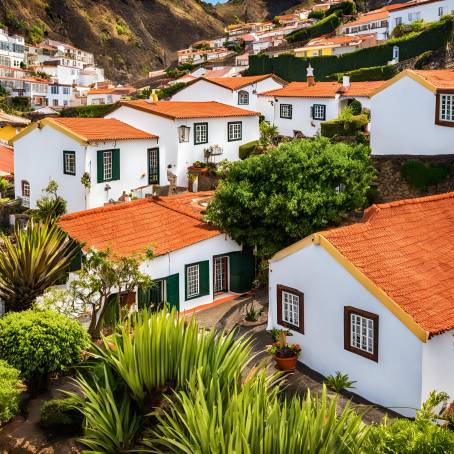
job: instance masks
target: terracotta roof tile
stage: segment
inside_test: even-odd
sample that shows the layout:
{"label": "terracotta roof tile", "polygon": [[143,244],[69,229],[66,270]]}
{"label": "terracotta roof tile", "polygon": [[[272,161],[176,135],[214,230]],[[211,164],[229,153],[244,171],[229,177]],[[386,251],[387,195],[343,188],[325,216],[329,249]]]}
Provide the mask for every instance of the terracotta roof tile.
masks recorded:
{"label": "terracotta roof tile", "polygon": [[108,87],[104,88],[91,89],[86,93],[90,95],[97,94],[114,94],[127,95],[137,90],[133,87]]}
{"label": "terracotta roof tile", "polygon": [[170,101],[150,102],[147,100],[122,101],[119,106],[125,106],[134,108],[148,112],[157,115],[173,119],[206,118],[238,117],[243,116],[259,116],[258,112],[247,110],[213,101],[207,102]]}
{"label": "terracotta roof tile", "polygon": [[[209,81],[216,84],[232,90],[232,91],[258,82],[274,76],[270,74],[266,74],[264,75],[253,76],[237,77],[230,77],[220,78],[210,77]],[[201,78],[204,79],[204,77]]]}
{"label": "terracotta roof tile", "polygon": [[145,139],[156,138],[157,136],[135,128],[116,119],[94,118],[78,118],[61,117],[57,118],[46,118],[45,123],[53,123],[58,126],[62,127],[88,141],[116,140],[139,139]]}
{"label": "terracotta roof tile", "polygon": [[220,231],[201,220],[201,211],[191,199],[205,199],[209,193],[193,193],[168,197],[164,197],[157,199],[140,199],[132,202],[93,209],[63,216],[59,222],[60,227],[64,230],[73,238],[89,247],[100,249],[108,247],[116,254],[122,256],[146,252],[147,248],[152,247],[155,255],[162,255],[219,235]]}
{"label": "terracotta roof tile", "polygon": [[399,305],[422,328],[433,335],[454,328],[454,244],[452,240],[454,236],[454,192],[444,194],[400,201],[372,206],[366,212],[364,222],[319,233],[343,255]]}
{"label": "terracotta roof tile", "polygon": [[307,82],[292,82],[283,88],[258,94],[261,96],[292,97],[326,98],[333,98],[338,94],[345,96],[351,96],[368,97],[372,95],[375,90],[385,83],[385,81],[372,81],[368,82],[351,82],[348,88],[343,87],[342,83],[334,82],[318,82],[314,85],[308,86]]}
{"label": "terracotta roof tile", "polygon": [[412,70],[415,74],[423,78],[437,89],[454,89],[454,70],[450,69],[443,69],[439,70]]}
{"label": "terracotta roof tile", "polygon": [[7,145],[0,143],[0,174],[14,174],[14,152],[13,148]]}
{"label": "terracotta roof tile", "polygon": [[387,20],[389,16],[389,11],[383,9],[379,9],[368,13],[359,15],[356,20],[343,24],[342,27],[343,29],[371,22],[382,21]]}

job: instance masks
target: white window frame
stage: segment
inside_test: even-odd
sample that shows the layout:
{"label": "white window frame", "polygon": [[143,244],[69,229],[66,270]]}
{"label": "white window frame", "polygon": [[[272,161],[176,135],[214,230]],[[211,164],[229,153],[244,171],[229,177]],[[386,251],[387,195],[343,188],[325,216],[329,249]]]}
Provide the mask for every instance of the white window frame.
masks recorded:
{"label": "white window frame", "polygon": [[242,140],[242,122],[229,122],[228,125],[228,141],[237,141]]}
{"label": "white window frame", "polygon": [[440,94],[439,119],[442,121],[454,123],[454,94]]}
{"label": "white window frame", "polygon": [[208,143],[208,124],[206,123],[195,123],[194,126],[194,133],[195,145]]}
{"label": "white window frame", "polygon": [[74,152],[65,152],[64,154],[65,166],[64,171],[65,169],[65,174],[75,175],[76,173],[76,157]]}
{"label": "white window frame", "polygon": [[281,104],[280,107],[280,118],[287,119],[292,119],[293,113],[293,105],[291,104]]}
{"label": "white window frame", "polygon": [[300,296],[286,290],[282,290],[282,320],[287,323],[295,327],[299,327],[300,313],[299,315],[300,307]]}
{"label": "white window frame", "polygon": [[103,151],[103,180],[106,181],[112,180],[113,176],[113,154],[111,150],[106,150],[108,151]]}
{"label": "white window frame", "polygon": [[355,313],[350,313],[350,346],[355,349],[363,351],[371,355],[374,355],[374,330],[375,326],[374,325],[375,321],[374,320]]}
{"label": "white window frame", "polygon": [[186,272],[186,278],[187,298],[192,298],[197,297],[200,293],[200,268],[199,264],[195,264],[187,267]]}
{"label": "white window frame", "polygon": [[322,104],[314,104],[313,107],[313,119],[316,120],[325,121],[326,119],[326,105]]}
{"label": "white window frame", "polygon": [[244,90],[240,90],[238,93],[238,105],[249,105],[249,92],[248,92]]}

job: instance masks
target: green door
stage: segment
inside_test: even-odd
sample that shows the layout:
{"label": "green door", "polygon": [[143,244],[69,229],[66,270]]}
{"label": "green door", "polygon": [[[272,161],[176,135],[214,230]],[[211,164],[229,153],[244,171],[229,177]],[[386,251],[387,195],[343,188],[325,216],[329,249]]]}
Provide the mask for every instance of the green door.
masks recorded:
{"label": "green door", "polygon": [[228,254],[229,256],[230,291],[237,293],[244,293],[251,290],[253,281],[255,277],[255,260],[252,251],[236,251]]}
{"label": "green door", "polygon": [[180,307],[179,302],[179,273],[169,276],[165,279],[166,283],[166,300],[168,304],[171,308],[175,307],[178,311]]}

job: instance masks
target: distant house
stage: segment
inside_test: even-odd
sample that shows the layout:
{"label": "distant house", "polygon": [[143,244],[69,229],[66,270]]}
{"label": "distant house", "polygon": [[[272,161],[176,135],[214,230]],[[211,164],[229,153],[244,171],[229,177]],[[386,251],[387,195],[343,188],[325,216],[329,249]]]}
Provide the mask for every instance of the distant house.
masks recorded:
{"label": "distant house", "polygon": [[[102,206],[107,203],[118,200],[125,191],[128,195],[133,188],[150,184],[159,184],[159,178],[165,178],[165,172],[159,173],[160,146],[156,135],[142,131],[115,119],[89,118],[46,118],[30,125],[13,138],[14,148],[15,191],[16,198],[21,198],[24,206],[34,208],[49,180],[55,180],[59,186],[59,193],[67,202],[67,211],[72,212]],[[85,187],[80,180],[84,177],[89,180],[89,188]]]}
{"label": "distant house", "polygon": [[58,225],[72,237],[88,247],[101,250],[109,247],[112,253],[121,256],[144,253],[151,247],[155,257],[142,263],[141,270],[152,278],[155,284],[151,289],[139,289],[133,297],[141,307],[165,302],[183,312],[197,310],[209,305],[235,298],[239,294],[250,291],[254,275],[254,259],[251,252],[243,251],[241,247],[227,236],[202,220],[202,213],[213,193],[188,193],[177,196],[145,199],[80,212],[63,216]]}
{"label": "distant house", "polygon": [[244,107],[253,110],[257,110],[257,94],[266,91],[282,88],[286,82],[276,76],[269,74],[264,75],[240,77],[208,78],[205,76],[190,83],[172,97],[172,101],[217,101],[234,106]]}
{"label": "distant house", "polygon": [[390,408],[406,416],[412,416],[432,390],[445,391],[452,397],[454,393],[454,286],[454,250],[452,243],[454,232],[454,193],[399,201],[373,206],[366,211],[363,222],[352,225],[316,233],[278,252],[269,262],[269,284],[270,292],[268,328],[288,328],[293,335],[290,339],[302,346],[301,362],[326,376],[340,371],[356,381],[354,392],[373,402]]}
{"label": "distant house", "polygon": [[382,155],[430,155],[453,154],[454,128],[454,70],[407,70],[402,72],[382,85],[373,95],[371,105],[373,113],[373,118],[371,126],[371,146],[373,154]]}
{"label": "distant house", "polygon": [[357,19],[351,22],[346,22],[338,28],[338,33],[346,35],[368,35],[372,33],[376,35],[377,40],[387,40],[389,36],[388,20],[389,22],[389,12],[385,7],[362,14],[358,15]]}
{"label": "distant house", "polygon": [[230,55],[234,55],[235,52],[228,49],[224,47],[219,47],[217,48],[204,50],[202,49],[199,50],[190,48],[177,51],[178,64],[182,64],[187,63],[198,64],[210,61],[224,58]]}
{"label": "distant house", "polygon": [[210,153],[209,160],[214,163],[224,159],[232,161],[239,159],[239,145],[259,139],[259,128],[258,113],[213,101],[200,101],[196,102],[182,101],[165,101],[153,102],[149,100],[123,101],[105,116],[109,118],[115,118],[142,130],[150,132],[159,131],[159,146],[164,149],[160,163],[160,172],[168,171],[177,176],[177,185],[182,186],[187,186],[187,170],[195,161],[207,161],[207,151],[211,146],[215,149]]}
{"label": "distant house", "polygon": [[369,35],[349,36],[350,35],[328,37],[324,36],[311,40],[303,47],[294,49],[295,57],[309,57],[322,56],[341,55],[347,53],[356,51],[360,49],[376,45],[376,37],[373,33]]}
{"label": "distant house", "polygon": [[72,105],[72,100],[75,96],[73,93],[73,86],[71,85],[52,82],[48,86],[47,100],[49,106],[56,107],[66,107]]}
{"label": "distant house", "polygon": [[87,105],[111,104],[119,101],[130,94],[137,90],[133,87],[123,86],[119,86],[117,87],[111,87],[95,88],[91,89],[86,92],[87,100]]}
{"label": "distant house", "polygon": [[342,83],[334,82],[316,82],[313,76],[308,76],[307,82],[292,82],[282,88],[258,94],[257,108],[267,121],[277,126],[280,134],[291,137],[298,136],[312,137],[320,133],[320,122],[337,118],[343,109],[354,99],[358,100],[366,108],[370,108],[370,97],[374,91],[382,85],[384,81],[364,82],[350,82],[349,77],[345,76]]}
{"label": "distant house", "polygon": [[7,142],[13,138],[17,134],[25,127],[31,122],[28,119],[14,115],[8,114],[0,110],[0,141],[4,141]]}

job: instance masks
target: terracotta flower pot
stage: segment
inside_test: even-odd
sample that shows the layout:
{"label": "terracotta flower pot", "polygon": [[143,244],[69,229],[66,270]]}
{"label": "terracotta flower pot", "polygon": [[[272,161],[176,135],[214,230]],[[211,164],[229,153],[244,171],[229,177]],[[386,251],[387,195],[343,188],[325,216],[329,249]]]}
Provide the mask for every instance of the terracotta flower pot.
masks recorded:
{"label": "terracotta flower pot", "polygon": [[295,370],[298,357],[296,356],[298,355],[293,355],[295,356],[283,358],[275,356],[274,355],[274,359],[278,368],[283,371],[291,371]]}

